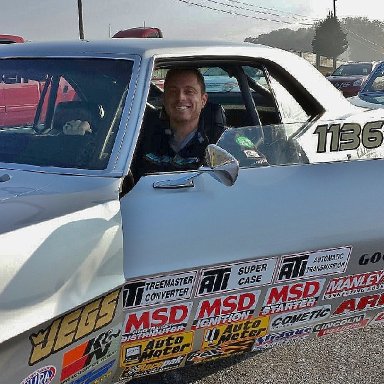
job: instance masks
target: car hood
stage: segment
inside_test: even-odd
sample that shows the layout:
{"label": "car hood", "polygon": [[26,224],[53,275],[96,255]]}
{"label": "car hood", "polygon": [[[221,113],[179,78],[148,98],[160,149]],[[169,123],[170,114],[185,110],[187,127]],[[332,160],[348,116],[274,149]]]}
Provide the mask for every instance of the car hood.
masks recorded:
{"label": "car hood", "polygon": [[355,81],[357,80],[366,78],[366,76],[362,75],[355,75],[351,76],[328,76],[327,79],[332,82],[349,81]]}

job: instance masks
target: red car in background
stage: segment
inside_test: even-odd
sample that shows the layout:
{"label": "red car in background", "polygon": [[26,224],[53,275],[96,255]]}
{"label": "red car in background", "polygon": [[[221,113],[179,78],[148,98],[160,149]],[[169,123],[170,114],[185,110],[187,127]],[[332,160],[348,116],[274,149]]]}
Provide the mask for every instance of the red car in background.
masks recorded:
{"label": "red car in background", "polygon": [[23,37],[16,35],[4,34],[0,34],[0,44],[5,44],[20,43],[24,43],[25,41]]}
{"label": "red car in background", "polygon": [[162,38],[163,36],[162,32],[159,28],[153,27],[137,27],[119,31],[112,37],[115,38]]}

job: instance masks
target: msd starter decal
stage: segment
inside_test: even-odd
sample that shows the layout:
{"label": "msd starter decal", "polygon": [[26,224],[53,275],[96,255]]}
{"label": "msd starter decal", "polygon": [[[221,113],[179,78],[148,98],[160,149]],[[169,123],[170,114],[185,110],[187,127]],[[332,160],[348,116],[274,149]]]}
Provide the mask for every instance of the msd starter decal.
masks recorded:
{"label": "msd starter decal", "polygon": [[51,383],[54,378],[56,373],[56,369],[55,367],[50,365],[51,366],[46,366],[39,369],[35,371],[22,381],[20,384],[47,384]]}
{"label": "msd starter decal", "polygon": [[263,306],[259,314],[261,316],[302,309],[315,306],[316,305],[325,282],[325,279],[321,279],[317,280],[313,280],[272,287],[267,292]]}
{"label": "msd starter decal", "polygon": [[384,289],[384,270],[379,270],[381,271],[376,271],[347,276],[337,277],[333,278],[329,283],[325,291],[323,299],[331,299],[340,297],[344,297],[353,295],[375,291]]}
{"label": "msd starter decal", "polygon": [[86,336],[111,323],[114,317],[119,297],[120,289],[110,293],[103,297],[97,299],[80,308],[76,309],[53,321],[48,327],[29,337],[32,347],[31,353],[29,359],[29,365],[33,365],[54,353],[68,346]]}
{"label": "msd starter decal", "polygon": [[132,341],[137,340],[184,331],[187,325],[192,306],[192,302],[177,304],[139,311],[132,312],[126,315],[124,327],[124,334],[122,338],[122,342]]}
{"label": "msd starter decal", "polygon": [[157,276],[142,280],[130,282],[125,285],[123,289],[123,307],[127,309],[136,307],[153,305],[157,304],[189,299],[191,298],[197,273],[197,271],[186,272]]}
{"label": "msd starter decal", "polygon": [[333,274],[344,273],[347,267],[352,248],[351,246],[346,246],[344,247],[314,251],[282,256],[275,282],[279,282],[307,278],[316,277]]}
{"label": "msd starter decal", "polygon": [[324,335],[336,333],[348,330],[362,328],[368,323],[369,319],[366,319],[364,315],[358,315],[356,316],[350,317],[337,320],[333,320],[325,323],[318,324],[313,327],[313,332],[317,332],[317,336],[324,336]]}
{"label": "msd starter decal", "polygon": [[192,326],[192,329],[202,328],[220,324],[234,322],[242,320],[246,320],[252,317],[261,291],[251,291],[253,292],[237,293],[235,294],[207,299],[200,301]]}
{"label": "msd starter decal", "polygon": [[277,262],[277,258],[270,258],[268,259],[259,259],[252,261],[212,267],[203,269],[201,275],[196,296],[201,296],[216,293],[256,287],[266,285],[272,282],[274,272]]}
{"label": "msd starter decal", "polygon": [[352,298],[341,303],[334,312],[334,315],[341,315],[348,314],[356,312],[372,310],[383,307],[384,305],[384,293],[378,294],[369,295],[357,298]]}

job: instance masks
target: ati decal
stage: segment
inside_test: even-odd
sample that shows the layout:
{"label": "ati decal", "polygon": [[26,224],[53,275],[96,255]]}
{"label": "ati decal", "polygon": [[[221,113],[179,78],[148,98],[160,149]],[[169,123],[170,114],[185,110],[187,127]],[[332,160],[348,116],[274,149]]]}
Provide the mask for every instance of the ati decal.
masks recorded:
{"label": "ati decal", "polygon": [[20,384],[47,384],[51,383],[55,376],[56,372],[56,368],[53,366],[45,366],[35,371],[22,381]]}
{"label": "ati decal", "polygon": [[324,306],[319,306],[304,310],[278,315],[274,317],[271,323],[271,330],[277,330],[294,326],[299,325],[304,325],[314,323],[322,320],[329,317],[331,313],[331,305],[326,305]]}
{"label": "ati decal", "polygon": [[368,254],[364,254],[360,257],[359,261],[359,265],[366,265],[369,263],[375,264],[381,261],[384,261],[384,254],[383,254],[380,252],[375,252],[375,253],[371,255]]}
{"label": "ati decal", "polygon": [[331,299],[335,298],[342,297],[375,291],[384,289],[384,270],[378,271],[370,272],[354,275],[339,277],[337,277],[331,280],[324,294],[324,299]]}
{"label": "ati decal", "polygon": [[40,330],[37,334],[32,334],[29,338],[32,345],[32,348],[29,360],[29,365],[33,365],[54,353],[64,348],[86,336],[111,323],[114,317],[119,297],[120,290],[117,290],[107,295],[97,299],[80,308],[73,311],[55,320],[45,329]]}
{"label": "ati decal", "polygon": [[111,379],[109,378],[113,375],[111,369],[115,362],[115,360],[114,360],[107,363],[101,367],[96,369],[91,370],[81,377],[71,382],[70,384],[97,384],[105,382],[106,379]]}
{"label": "ati decal", "polygon": [[199,304],[193,324],[191,329],[196,329],[206,327],[249,319],[253,315],[258,298],[260,294],[260,291],[242,293],[202,300]]}
{"label": "ati decal", "polygon": [[[83,343],[64,354],[63,357],[62,369],[60,378],[61,382],[68,381],[67,379],[76,374],[83,373],[89,366],[94,365],[103,361],[112,355],[112,353],[116,352],[118,348],[120,332],[120,329],[111,329],[106,332],[100,334],[96,337]],[[111,344],[115,341],[115,348],[111,348]]]}
{"label": "ati decal", "polygon": [[264,303],[259,315],[266,315],[273,314],[295,310],[316,306],[321,291],[324,285],[325,279],[320,279],[322,280],[306,281],[307,282],[294,283],[287,285],[272,287],[268,290]]}
{"label": "ati decal", "polygon": [[271,258],[269,259],[260,259],[248,262],[234,264],[228,266],[214,267],[207,269],[203,269],[199,285],[197,296],[201,296],[213,293],[242,289],[266,285],[271,283],[277,260],[276,258]]}
{"label": "ati decal", "polygon": [[252,348],[252,351],[257,351],[272,347],[294,343],[297,341],[302,340],[306,338],[310,335],[312,331],[311,326],[306,328],[296,329],[274,333],[269,334],[263,337],[257,338]]}
{"label": "ati decal", "polygon": [[384,325],[384,312],[380,312],[370,321],[369,325],[380,325],[380,326]]}
{"label": "ati decal", "polygon": [[269,317],[258,317],[250,320],[223,325],[207,329],[204,333],[204,338],[201,349],[206,349],[217,345],[255,338],[258,337],[263,336],[267,333]]}
{"label": "ati decal", "polygon": [[371,310],[382,307],[384,306],[384,293],[380,294],[377,294],[365,296],[357,298],[353,298],[345,301],[341,303],[335,311],[333,315],[341,315],[355,312]]}
{"label": "ati decal", "polygon": [[123,308],[129,308],[152,305],[156,304],[188,299],[191,298],[197,271],[192,271],[164,276],[159,276],[139,281],[131,282],[125,285],[123,289]]}
{"label": "ati decal", "polygon": [[192,306],[192,302],[175,305],[148,310],[139,311],[127,314],[124,329],[124,334],[122,338],[122,342],[131,341],[157,336],[184,331],[187,325]]}
{"label": "ati decal", "polygon": [[169,370],[174,369],[179,367],[183,361],[186,355],[182,355],[174,358],[173,359],[163,360],[156,362],[149,363],[139,364],[126,368],[122,373],[119,380],[130,379],[138,377],[155,374]]}
{"label": "ati decal", "polygon": [[126,367],[135,364],[144,362],[145,363],[160,360],[167,359],[185,354],[192,351],[193,332],[186,332],[184,333],[178,333],[164,337],[153,338],[149,340],[143,340],[139,342],[127,343],[123,343],[121,349],[121,367]]}
{"label": "ati decal", "polygon": [[313,332],[317,332],[324,331],[329,329],[333,329],[356,323],[358,323],[364,320],[364,315],[358,315],[354,316],[337,320],[333,320],[325,323],[316,324],[313,328]]}
{"label": "ati decal", "polygon": [[344,273],[347,267],[352,247],[348,246],[344,247],[305,253],[292,255],[282,256],[278,273],[276,278],[276,282],[321,276],[331,274]]}

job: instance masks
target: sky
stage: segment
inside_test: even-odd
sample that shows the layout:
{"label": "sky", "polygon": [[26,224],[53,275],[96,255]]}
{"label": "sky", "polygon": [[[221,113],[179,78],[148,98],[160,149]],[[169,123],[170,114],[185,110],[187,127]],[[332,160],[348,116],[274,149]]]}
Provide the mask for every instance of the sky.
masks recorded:
{"label": "sky", "polygon": [[[324,19],[333,8],[334,0],[83,0],[83,25],[85,38],[91,40],[109,38],[119,30],[141,26],[149,26],[158,27],[163,31],[164,37],[186,39],[198,39],[242,41],[247,37],[255,37],[263,33],[268,33],[274,29],[308,27],[318,20]],[[32,41],[61,40],[79,39],[78,12],[78,0],[0,0],[0,17],[1,33],[21,35],[26,39]],[[361,0],[336,0],[336,14],[339,18],[348,17],[363,17],[384,21],[384,14],[376,10],[383,0],[364,0],[363,7]]]}

